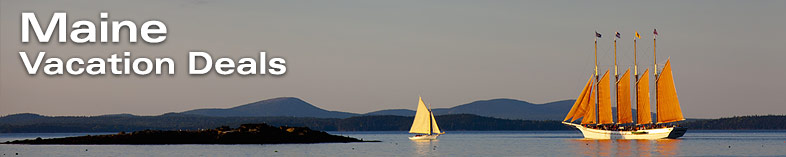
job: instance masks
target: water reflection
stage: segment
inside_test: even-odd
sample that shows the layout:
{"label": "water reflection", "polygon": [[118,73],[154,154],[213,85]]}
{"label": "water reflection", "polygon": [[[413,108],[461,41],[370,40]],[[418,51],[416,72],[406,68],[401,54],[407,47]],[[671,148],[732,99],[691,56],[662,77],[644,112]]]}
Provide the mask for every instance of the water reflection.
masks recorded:
{"label": "water reflection", "polygon": [[415,151],[418,157],[419,156],[430,156],[434,154],[431,152],[435,150],[437,145],[438,145],[438,140],[411,140],[414,144],[416,150]]}
{"label": "water reflection", "polygon": [[610,156],[612,150],[611,150],[613,146],[612,144],[612,140],[597,140],[598,146],[598,155],[601,156]]}
{"label": "water reflection", "polygon": [[616,156],[632,156],[632,150],[631,146],[632,141],[630,140],[621,140],[617,139],[619,140],[615,140],[618,145],[618,149],[616,149]]}
{"label": "water reflection", "polygon": [[652,140],[632,140],[634,144],[635,142],[636,148],[636,152],[637,156],[651,156],[651,151],[649,151],[653,149],[652,144]]}
{"label": "water reflection", "polygon": [[675,139],[658,139],[660,140],[655,140],[657,147],[656,151],[658,152],[660,156],[675,156],[679,150],[679,148],[678,144],[679,144],[681,140]]}
{"label": "water reflection", "polygon": [[574,153],[575,155],[586,156],[612,156],[610,155],[619,156],[672,156],[679,155],[679,144],[681,140],[677,139],[642,140],[625,140],[621,139],[615,140],[604,140],[582,139],[569,139],[570,148]]}

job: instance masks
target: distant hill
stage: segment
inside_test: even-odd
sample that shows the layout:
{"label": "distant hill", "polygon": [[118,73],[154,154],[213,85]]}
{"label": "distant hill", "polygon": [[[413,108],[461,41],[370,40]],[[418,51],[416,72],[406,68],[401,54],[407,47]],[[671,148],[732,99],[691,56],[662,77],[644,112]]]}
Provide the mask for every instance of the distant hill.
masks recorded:
{"label": "distant hill", "polygon": [[[572,107],[575,100],[566,100],[558,101],[542,104],[535,104],[523,101],[512,99],[493,99],[489,100],[485,100],[477,101],[449,108],[437,108],[431,110],[437,115],[462,114],[472,114],[482,116],[506,119],[533,120],[554,120],[559,121],[563,120],[566,115]],[[387,115],[410,116],[414,115],[416,111],[405,109],[390,109],[366,113],[365,115]],[[612,107],[613,118],[616,122],[616,107]],[[636,109],[632,109],[632,113],[636,114]],[[637,119],[634,115],[634,121]],[[654,113],[652,113],[653,118],[654,120]]]}
{"label": "distant hill", "polygon": [[[477,101],[449,108],[437,108],[431,110],[437,115],[462,114],[471,114],[490,117],[509,119],[536,120],[562,120],[573,105],[573,100],[568,100],[558,101],[542,104],[535,104],[524,101],[509,99],[492,99],[490,100],[485,100]],[[366,113],[365,115],[387,115],[410,116],[414,115],[416,111],[404,109],[390,109]]]}
{"label": "distant hill", "polygon": [[122,114],[110,114],[102,115],[100,116],[113,117],[133,117],[137,115],[130,114],[124,113]]}
{"label": "distant hill", "polygon": [[19,114],[14,114],[1,117],[0,118],[0,122],[11,122],[22,123],[39,120],[47,118],[46,116],[38,115],[40,114],[26,113],[21,113]]}
{"label": "distant hill", "polygon": [[[414,116],[415,111],[406,109],[389,109],[376,111],[363,114],[335,111],[330,111],[323,109],[297,98],[291,97],[281,97],[256,102],[230,108],[218,108],[198,109],[177,113],[168,113],[163,115],[174,114],[195,115],[217,117],[302,117],[325,118],[347,118],[355,116],[390,115],[401,116]],[[507,119],[530,120],[562,120],[572,106],[575,100],[565,100],[552,102],[541,104],[535,104],[524,101],[512,99],[492,99],[490,100],[482,100],[460,105],[450,108],[437,108],[431,110],[437,115],[462,114],[471,114],[488,117]],[[17,118],[21,120],[46,117],[40,115],[28,113],[13,115],[13,118]],[[112,114],[108,115],[101,115],[108,117],[131,117],[136,116],[131,114]],[[616,108],[612,108],[613,111],[616,115]],[[637,112],[634,108],[633,113]]]}
{"label": "distant hill", "polygon": [[[535,104],[524,101],[512,99],[491,99],[472,102],[467,104],[460,105],[450,108],[437,108],[431,110],[437,115],[460,114],[472,114],[482,116],[507,119],[536,120],[562,120],[572,106],[574,100],[568,100],[558,101],[542,104]],[[411,116],[415,115],[415,111],[404,109],[392,109],[390,110],[382,110],[363,114],[366,115],[388,115]]]}
{"label": "distant hill", "polygon": [[443,111],[438,110],[434,110],[435,114],[439,115],[452,114],[474,114],[478,115],[498,118],[513,119],[542,120],[562,120],[567,112],[571,109],[574,101],[566,100],[553,102],[542,104],[535,104],[524,101],[509,99],[494,99],[490,100],[483,100],[453,107]]}
{"label": "distant hill", "polygon": [[786,115],[755,115],[753,116],[741,116],[725,118],[715,119],[695,120],[686,120],[682,125],[689,128],[697,129],[720,130],[777,130],[775,129],[781,130],[786,129]]}
{"label": "distant hill", "polygon": [[414,116],[416,112],[412,110],[404,109],[389,109],[385,110],[382,110],[366,113],[363,115],[387,115],[404,116]]}
{"label": "distant hill", "polygon": [[275,98],[252,103],[235,107],[224,109],[199,109],[182,112],[184,114],[189,114],[219,117],[267,117],[280,116],[303,117],[328,118],[345,118],[359,115],[359,114],[335,111],[330,111],[319,108],[298,98],[290,97],[283,97],[279,98]]}
{"label": "distant hill", "polygon": [[[179,113],[218,117],[263,117],[280,116],[303,117],[328,118],[346,118],[354,116],[367,115],[385,115],[408,116],[414,116],[415,111],[406,109],[390,109],[382,110],[361,114],[325,110],[308,103],[300,99],[291,97],[282,97],[252,103],[235,107],[223,109],[212,108],[191,110]],[[536,120],[562,120],[573,104],[573,100],[568,100],[558,101],[542,104],[535,104],[524,101],[511,99],[492,99],[472,102],[467,104],[460,105],[450,108],[440,108],[432,109],[436,115],[461,114],[473,114],[483,116],[507,119]]]}

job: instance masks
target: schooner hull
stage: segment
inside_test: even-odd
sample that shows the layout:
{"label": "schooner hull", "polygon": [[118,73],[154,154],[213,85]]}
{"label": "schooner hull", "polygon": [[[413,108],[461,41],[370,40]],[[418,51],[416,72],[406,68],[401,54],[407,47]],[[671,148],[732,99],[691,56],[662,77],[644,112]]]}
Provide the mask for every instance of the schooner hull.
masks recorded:
{"label": "schooner hull", "polygon": [[635,131],[615,131],[595,129],[589,128],[576,124],[571,123],[563,122],[563,124],[569,125],[574,127],[580,130],[585,138],[590,139],[661,139],[666,138],[675,139],[680,137],[684,135],[688,128],[680,127],[672,127],[652,129],[641,130]]}

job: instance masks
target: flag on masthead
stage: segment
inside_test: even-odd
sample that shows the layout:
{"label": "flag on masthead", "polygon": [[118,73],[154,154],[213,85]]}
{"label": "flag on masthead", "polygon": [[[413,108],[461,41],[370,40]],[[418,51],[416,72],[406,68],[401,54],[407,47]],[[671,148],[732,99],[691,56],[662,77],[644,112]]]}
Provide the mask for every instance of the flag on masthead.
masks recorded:
{"label": "flag on masthead", "polygon": [[595,33],[595,34],[597,38],[601,38],[602,36],[600,33],[596,32]]}

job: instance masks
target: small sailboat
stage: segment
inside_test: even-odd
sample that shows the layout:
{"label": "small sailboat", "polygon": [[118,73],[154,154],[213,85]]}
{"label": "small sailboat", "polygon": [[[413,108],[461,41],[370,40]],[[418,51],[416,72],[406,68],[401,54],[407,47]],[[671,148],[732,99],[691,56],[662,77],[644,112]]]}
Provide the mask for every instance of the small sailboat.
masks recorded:
{"label": "small sailboat", "polygon": [[[649,69],[645,70],[641,78],[639,78],[636,60],[636,38],[634,38],[634,66],[637,114],[638,119],[633,123],[630,98],[630,83],[629,70],[624,73],[621,80],[617,75],[616,54],[616,39],[614,40],[615,66],[615,76],[617,91],[617,123],[613,122],[611,106],[609,73],[608,69],[602,77],[598,76],[597,53],[597,37],[595,43],[595,81],[590,78],[570,111],[562,123],[579,129],[585,138],[594,139],[646,139],[677,138],[683,136],[688,128],[676,126],[674,122],[685,120],[682,113],[677,95],[672,73],[670,61],[666,62],[659,77],[656,63],[654,72],[656,91],[657,124],[652,123],[650,108]],[[571,123],[582,117],[581,124]],[[653,38],[653,57],[655,54],[655,38]],[[657,30],[652,32],[657,38]],[[602,36],[596,32],[596,37]],[[637,31],[635,37],[640,37]],[[620,33],[616,33],[617,39]]]}
{"label": "small sailboat", "polygon": [[414,133],[418,135],[413,136],[408,139],[415,140],[434,140],[440,135],[445,133],[441,132],[437,124],[432,111],[428,108],[420,97],[419,98],[418,106],[415,117],[409,133]]}

